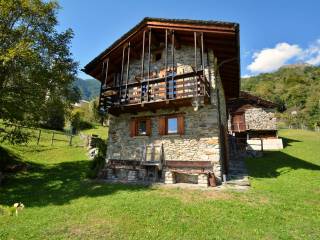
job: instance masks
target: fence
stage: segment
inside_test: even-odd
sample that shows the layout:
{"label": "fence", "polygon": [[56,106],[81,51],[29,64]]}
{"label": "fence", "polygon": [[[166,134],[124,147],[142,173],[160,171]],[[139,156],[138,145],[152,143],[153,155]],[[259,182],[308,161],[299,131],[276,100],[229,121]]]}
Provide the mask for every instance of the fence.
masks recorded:
{"label": "fence", "polygon": [[82,147],[87,145],[88,144],[88,140],[86,136],[81,134],[72,134],[71,131],[67,131],[63,132],[51,130],[35,128],[10,124],[10,125],[6,124],[4,127],[2,126],[5,130],[12,130],[13,128],[17,128],[22,131],[22,132],[28,136],[28,140],[27,143],[30,144],[40,145],[47,146],[67,146],[65,145],[71,146]]}

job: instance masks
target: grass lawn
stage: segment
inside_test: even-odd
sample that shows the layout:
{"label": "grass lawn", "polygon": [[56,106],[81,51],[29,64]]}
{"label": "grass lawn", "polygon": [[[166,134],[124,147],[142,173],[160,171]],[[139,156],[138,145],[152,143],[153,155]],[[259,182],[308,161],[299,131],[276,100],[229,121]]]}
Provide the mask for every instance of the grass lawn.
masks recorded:
{"label": "grass lawn", "polygon": [[247,160],[252,188],[246,192],[187,190],[104,184],[91,182],[85,179],[85,173],[89,163],[82,148],[63,146],[2,146],[7,150],[29,164],[29,170],[9,178],[0,190],[0,205],[10,205],[20,200],[26,207],[18,217],[10,216],[0,216],[0,239],[320,239],[320,134],[306,131],[290,130],[282,130],[280,134],[288,145],[283,151],[266,153],[263,158]]}
{"label": "grass lawn", "polygon": [[88,135],[95,134],[99,136],[99,137],[103,139],[107,139],[108,131],[107,132],[107,127],[99,125],[95,125],[94,128],[86,130],[82,130],[81,133]]}

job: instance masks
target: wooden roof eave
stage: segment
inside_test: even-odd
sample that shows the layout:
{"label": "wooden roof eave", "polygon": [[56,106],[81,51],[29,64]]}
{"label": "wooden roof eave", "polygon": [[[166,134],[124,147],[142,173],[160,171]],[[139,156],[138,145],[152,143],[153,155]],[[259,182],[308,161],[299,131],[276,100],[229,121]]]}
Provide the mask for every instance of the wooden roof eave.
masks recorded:
{"label": "wooden roof eave", "polygon": [[104,61],[107,58],[114,52],[122,46],[133,39],[139,32],[143,32],[144,30],[148,30],[149,28],[162,29],[167,29],[184,31],[197,32],[201,32],[212,33],[225,36],[233,37],[236,35],[234,27],[224,27],[224,28],[217,26],[208,26],[210,25],[203,26],[199,25],[175,24],[170,23],[152,22],[146,22],[140,26],[131,33],[125,38],[120,41],[116,45],[111,47],[108,51],[101,54],[91,62],[83,69],[85,73],[91,75],[93,69],[95,64],[100,61]]}

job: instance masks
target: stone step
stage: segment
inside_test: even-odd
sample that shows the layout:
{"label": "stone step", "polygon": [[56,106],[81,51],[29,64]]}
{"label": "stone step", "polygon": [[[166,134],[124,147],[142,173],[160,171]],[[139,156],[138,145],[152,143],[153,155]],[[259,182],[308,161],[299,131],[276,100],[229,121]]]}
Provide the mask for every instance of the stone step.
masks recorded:
{"label": "stone step", "polygon": [[250,186],[250,184],[248,180],[243,180],[237,179],[239,180],[228,180],[227,183],[229,185],[244,186]]}

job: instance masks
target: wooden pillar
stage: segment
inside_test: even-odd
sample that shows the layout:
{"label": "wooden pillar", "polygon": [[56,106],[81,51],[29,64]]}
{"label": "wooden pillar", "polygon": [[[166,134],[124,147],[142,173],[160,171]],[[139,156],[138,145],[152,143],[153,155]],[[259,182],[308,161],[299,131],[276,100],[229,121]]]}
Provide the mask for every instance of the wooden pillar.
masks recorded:
{"label": "wooden pillar", "polygon": [[121,73],[120,81],[119,92],[119,101],[121,105],[122,91],[123,78],[124,66],[125,50],[126,46],[125,45],[123,48],[122,58]]}
{"label": "wooden pillar", "polygon": [[197,71],[197,34],[198,33],[194,32],[194,61],[195,69],[194,78],[195,86],[196,92],[195,90],[196,96],[197,98],[198,94],[198,80],[196,75]]}
{"label": "wooden pillar", "polygon": [[204,43],[203,40],[204,42],[203,37],[203,32],[201,32],[201,60],[202,70],[204,70]]}
{"label": "wooden pillar", "polygon": [[203,33],[202,31],[200,36],[201,38],[201,63],[202,75],[203,73],[202,77],[203,81],[201,84],[203,84],[203,94],[205,97],[206,93],[206,79],[204,69],[204,46]]}
{"label": "wooden pillar", "polygon": [[129,41],[128,45],[127,58],[127,63],[126,76],[126,80],[125,95],[125,100],[127,100],[127,87],[129,79],[129,74],[130,58],[130,51],[131,45]]}
{"label": "wooden pillar", "polygon": [[108,72],[109,64],[109,58],[107,58],[105,65],[106,65],[105,74],[104,86],[106,87],[107,85]]}
{"label": "wooden pillar", "polygon": [[100,107],[101,103],[101,99],[103,87],[103,77],[105,65],[105,62],[102,62],[102,65],[101,78],[100,90],[99,101],[98,106],[100,111],[101,105]]}
{"label": "wooden pillar", "polygon": [[142,49],[141,64],[141,82],[144,78],[144,63],[145,47],[145,35],[146,31],[144,29],[143,34],[143,40]]}
{"label": "wooden pillar", "polygon": [[143,41],[142,47],[141,62],[141,78],[140,95],[140,103],[142,102],[143,92],[143,88],[144,72],[144,66],[145,50],[145,38],[146,32],[144,29],[143,33],[143,37],[142,41]]}
{"label": "wooden pillar", "polygon": [[147,90],[147,101],[149,101],[149,85],[150,75],[151,59],[151,36],[152,38],[151,31],[151,27],[149,30],[148,46],[148,74],[147,87],[146,92]]}
{"label": "wooden pillar", "polygon": [[168,29],[165,29],[165,97],[167,100],[167,75],[168,55],[168,36],[167,38],[168,33]]}
{"label": "wooden pillar", "polygon": [[172,79],[172,96],[174,99],[174,67],[175,63],[174,58],[175,54],[174,56],[175,47],[174,49],[175,39],[174,30],[172,30],[172,44],[171,49],[172,49],[171,53],[172,61],[172,69],[171,73]]}

